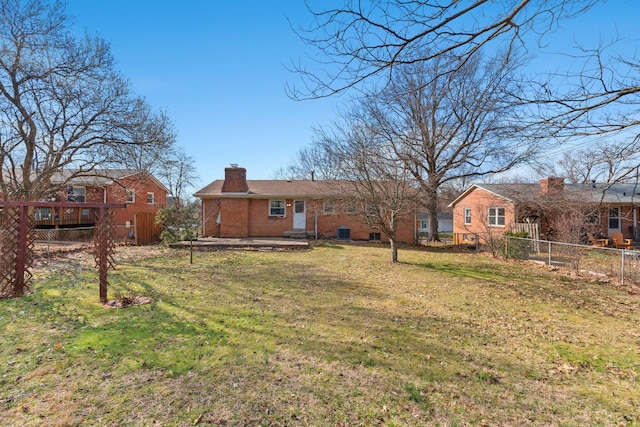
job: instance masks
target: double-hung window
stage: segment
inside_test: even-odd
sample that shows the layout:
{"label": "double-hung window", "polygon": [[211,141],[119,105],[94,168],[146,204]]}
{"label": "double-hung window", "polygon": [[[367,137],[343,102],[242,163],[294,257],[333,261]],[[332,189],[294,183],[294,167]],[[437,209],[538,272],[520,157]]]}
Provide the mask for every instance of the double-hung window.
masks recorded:
{"label": "double-hung window", "polygon": [[502,207],[489,207],[488,212],[488,225],[493,226],[505,226],[505,209]]}
{"label": "double-hung window", "polygon": [[271,200],[269,203],[269,216],[284,216],[285,214],[285,200]]}
{"label": "double-hung window", "polygon": [[613,230],[620,230],[620,208],[618,207],[610,207],[609,210],[609,214],[608,227],[610,231]]}
{"label": "double-hung window", "polygon": [[465,208],[464,211],[464,224],[466,225],[470,225],[472,216],[471,215],[471,208]]}
{"label": "double-hung window", "polygon": [[155,203],[155,199],[154,194],[153,192],[147,192],[147,204],[153,205]]}
{"label": "double-hung window", "polygon": [[334,213],[334,201],[332,200],[324,200],[323,205],[323,213],[327,214],[331,214]]}
{"label": "double-hung window", "polygon": [[126,203],[135,203],[135,190],[130,189],[126,189]]}

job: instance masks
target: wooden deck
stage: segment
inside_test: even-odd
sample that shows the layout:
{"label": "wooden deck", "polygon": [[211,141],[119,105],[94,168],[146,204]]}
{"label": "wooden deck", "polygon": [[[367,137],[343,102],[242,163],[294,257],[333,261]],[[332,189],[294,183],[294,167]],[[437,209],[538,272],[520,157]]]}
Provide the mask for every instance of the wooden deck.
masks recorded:
{"label": "wooden deck", "polygon": [[50,227],[76,225],[93,225],[96,223],[97,209],[93,208],[69,207],[62,207],[58,208],[52,207],[34,207],[32,213],[35,227]]}

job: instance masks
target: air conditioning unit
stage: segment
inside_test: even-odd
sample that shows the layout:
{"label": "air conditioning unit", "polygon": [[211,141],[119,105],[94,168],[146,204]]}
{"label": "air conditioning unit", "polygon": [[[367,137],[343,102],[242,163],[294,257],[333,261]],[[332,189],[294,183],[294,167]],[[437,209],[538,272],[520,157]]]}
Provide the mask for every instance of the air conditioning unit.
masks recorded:
{"label": "air conditioning unit", "polygon": [[350,240],[350,228],[345,226],[339,226],[337,230],[337,239],[342,240]]}

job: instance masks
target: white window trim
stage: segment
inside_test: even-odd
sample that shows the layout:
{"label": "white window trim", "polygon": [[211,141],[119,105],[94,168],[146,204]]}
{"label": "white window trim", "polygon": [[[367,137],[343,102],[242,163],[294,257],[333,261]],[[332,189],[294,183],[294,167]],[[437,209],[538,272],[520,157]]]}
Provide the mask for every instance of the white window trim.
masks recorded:
{"label": "white window trim", "polygon": [[[492,206],[487,208],[487,224],[492,227],[505,227],[506,219],[506,210],[504,207],[496,206]],[[498,213],[499,208],[503,210],[503,214],[502,216],[498,214]],[[496,211],[495,215],[491,215],[491,210],[493,209],[497,210]],[[503,225],[498,223],[499,218],[502,218]],[[492,223],[492,217],[495,221],[495,223]]]}
{"label": "white window trim", "polygon": [[346,202],[345,211],[345,213],[349,214],[353,214],[357,213],[357,205],[355,200],[350,200]]}
{"label": "white window trim", "polygon": [[79,195],[77,190],[81,189],[83,193],[82,197],[85,199],[81,202],[86,202],[86,187],[84,186],[75,186],[73,187],[74,197],[75,201],[79,203],[78,198]]}
{"label": "white window trim", "polygon": [[[125,189],[125,202],[128,203],[135,203],[136,197],[135,190],[131,189]],[[132,196],[130,201],[129,199],[130,197],[128,196]]]}
{"label": "white window trim", "polygon": [[335,204],[333,200],[328,199],[323,201],[323,213],[326,214],[334,214],[335,212]]}
{"label": "white window trim", "polygon": [[[147,192],[147,204],[154,205],[155,205],[155,197],[154,192]],[[151,202],[149,202],[149,196],[151,196]]]}
{"label": "white window trim", "polygon": [[[617,206],[613,206],[608,208],[608,215],[607,228],[610,230],[619,230],[621,229],[622,221],[622,217],[621,213],[622,211],[621,207]],[[616,227],[612,227],[612,220],[614,220],[618,223]],[[616,213],[613,216],[612,213]]]}
{"label": "white window trim", "polygon": [[[463,213],[463,221],[465,225],[471,225],[472,217],[472,215],[471,208],[464,208]],[[468,222],[467,220],[468,217]],[[468,212],[468,216],[467,214]]]}
{"label": "white window trim", "polygon": [[[282,199],[272,199],[274,200],[269,200],[268,211],[269,216],[272,217],[285,217],[286,215],[286,200]],[[275,202],[280,202],[282,203],[282,207],[276,207],[274,208],[271,204]],[[282,209],[283,214],[277,213],[278,214],[273,213],[273,209]]]}

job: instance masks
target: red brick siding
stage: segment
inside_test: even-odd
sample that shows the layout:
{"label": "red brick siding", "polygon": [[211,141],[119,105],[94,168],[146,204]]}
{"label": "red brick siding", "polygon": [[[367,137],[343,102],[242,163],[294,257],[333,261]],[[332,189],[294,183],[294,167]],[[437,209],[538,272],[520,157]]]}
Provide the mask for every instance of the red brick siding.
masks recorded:
{"label": "red brick siding", "polygon": [[221,212],[220,231],[219,237],[245,237],[249,236],[249,211],[250,200],[246,199],[220,199]]}
{"label": "red brick siding", "polygon": [[[273,199],[203,199],[203,228],[202,232],[204,236],[221,237],[282,237],[286,231],[293,231],[293,199],[286,199],[274,197]],[[340,207],[336,205],[336,213],[330,214],[324,214],[322,201],[308,199],[306,203],[306,229],[309,235],[314,235],[317,211],[317,220],[318,232],[322,235],[328,237],[335,237],[339,226],[345,226],[350,228],[350,235],[352,240],[368,240],[370,232],[380,232],[368,226],[358,214],[344,213]],[[398,232],[398,241],[413,243],[415,233],[414,214],[399,223]],[[269,206],[270,200],[285,200],[285,213],[284,217],[269,216]],[[220,211],[221,224],[217,226],[216,221]],[[382,241],[388,240],[381,234]],[[245,216],[245,205],[247,214]]]}
{"label": "red brick siding", "polygon": [[249,189],[247,184],[246,177],[246,168],[231,167],[233,168],[225,168],[225,180],[222,187],[221,191],[226,192],[247,193]]}
{"label": "red brick siding", "polygon": [[[133,228],[135,214],[141,212],[146,212],[155,214],[160,209],[166,207],[167,195],[165,189],[161,186],[153,179],[143,174],[137,174],[122,179],[117,182],[104,187],[86,187],[86,201],[90,202],[127,204],[127,207],[123,209],[116,209],[114,215],[114,220],[116,227],[116,239],[126,238],[130,230],[125,227],[128,220]],[[135,202],[131,203],[126,203],[126,192],[127,188],[135,191]],[[148,191],[154,193],[154,204],[147,204],[147,195]],[[106,201],[105,198],[105,189],[106,191]]]}
{"label": "red brick siding", "polygon": [[[476,189],[456,204],[453,209],[453,231],[459,244],[464,242],[465,234],[469,242],[473,236],[478,235],[481,240],[485,240],[488,234],[503,234],[509,230],[509,226],[514,223],[516,218],[514,205],[507,200],[483,189]],[[491,207],[500,207],[505,209],[505,226],[488,226],[487,221],[488,209]],[[465,208],[471,208],[471,224],[464,224],[464,212]]]}
{"label": "red brick siding", "polygon": [[201,215],[202,227],[200,231],[203,236],[220,237],[220,227],[217,223],[217,218],[220,211],[220,199],[202,199]]}

